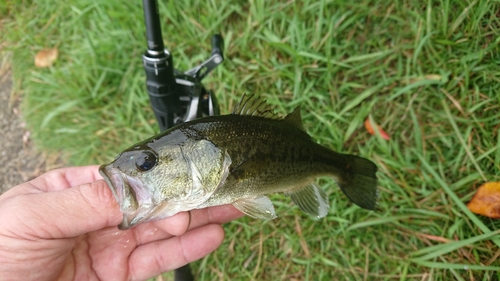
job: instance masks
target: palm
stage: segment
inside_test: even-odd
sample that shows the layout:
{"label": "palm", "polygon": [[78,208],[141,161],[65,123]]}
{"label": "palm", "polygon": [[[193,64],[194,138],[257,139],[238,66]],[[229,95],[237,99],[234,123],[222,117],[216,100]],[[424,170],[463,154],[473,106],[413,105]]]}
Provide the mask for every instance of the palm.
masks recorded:
{"label": "palm", "polygon": [[74,256],[73,259],[83,261],[77,264],[73,263],[65,263],[74,269],[69,270],[73,271],[76,279],[88,280],[92,277],[96,279],[105,280],[123,280],[127,279],[131,271],[129,267],[131,255],[138,245],[142,245],[135,237],[134,230],[120,231],[115,227],[105,229],[90,233],[78,241],[72,251]]}

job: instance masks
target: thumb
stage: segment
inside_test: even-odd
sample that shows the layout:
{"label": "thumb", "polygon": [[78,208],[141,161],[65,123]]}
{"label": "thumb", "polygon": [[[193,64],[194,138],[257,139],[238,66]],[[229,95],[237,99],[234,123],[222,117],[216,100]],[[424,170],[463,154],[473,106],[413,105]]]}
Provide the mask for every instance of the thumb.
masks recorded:
{"label": "thumb", "polygon": [[[57,191],[27,194],[16,196],[9,201],[11,213],[16,215],[8,217],[10,227],[17,227],[16,233],[24,233],[29,236],[47,239],[68,238],[74,237],[110,226],[116,226],[122,221],[122,214],[116,201],[111,191],[103,179],[93,182]],[[4,221],[3,215],[0,218],[0,222]],[[2,214],[7,212],[0,212]]]}

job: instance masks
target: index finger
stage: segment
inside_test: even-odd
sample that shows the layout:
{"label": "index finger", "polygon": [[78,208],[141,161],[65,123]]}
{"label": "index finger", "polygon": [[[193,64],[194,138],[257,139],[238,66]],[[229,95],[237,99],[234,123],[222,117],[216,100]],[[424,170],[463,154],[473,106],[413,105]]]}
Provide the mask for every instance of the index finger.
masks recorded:
{"label": "index finger", "polygon": [[200,209],[195,209],[188,212],[181,212],[172,217],[160,220],[154,221],[153,224],[164,231],[175,236],[181,235],[190,230],[209,224],[223,224],[243,216],[244,214],[231,205],[223,205],[221,206],[216,206]]}
{"label": "index finger", "polygon": [[99,165],[92,165],[90,166],[70,167],[57,169],[50,171],[31,181],[32,184],[42,191],[48,192],[49,191],[55,191],[64,189],[92,182],[102,178],[98,171]]}
{"label": "index finger", "polygon": [[40,193],[44,192],[57,191],[84,184],[94,182],[102,178],[98,171],[98,165],[94,165],[90,166],[72,167],[65,168],[61,168],[49,171],[30,181],[23,183],[12,188],[6,192],[1,196],[0,201],[23,194]]}

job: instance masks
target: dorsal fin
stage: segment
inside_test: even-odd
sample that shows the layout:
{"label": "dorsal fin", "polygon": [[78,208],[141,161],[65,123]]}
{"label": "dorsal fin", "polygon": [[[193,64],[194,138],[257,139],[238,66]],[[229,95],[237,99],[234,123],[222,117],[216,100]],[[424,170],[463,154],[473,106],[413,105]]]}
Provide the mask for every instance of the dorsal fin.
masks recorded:
{"label": "dorsal fin", "polygon": [[302,130],[305,131],[303,126],[302,121],[300,110],[300,106],[298,106],[293,110],[294,111],[290,113],[282,120],[289,123],[296,127],[297,127]]}
{"label": "dorsal fin", "polygon": [[255,116],[263,117],[273,119],[281,119],[275,114],[273,109],[266,103],[266,101],[257,96],[253,95],[248,95],[244,94],[237,106],[233,110],[232,114],[244,115]]}

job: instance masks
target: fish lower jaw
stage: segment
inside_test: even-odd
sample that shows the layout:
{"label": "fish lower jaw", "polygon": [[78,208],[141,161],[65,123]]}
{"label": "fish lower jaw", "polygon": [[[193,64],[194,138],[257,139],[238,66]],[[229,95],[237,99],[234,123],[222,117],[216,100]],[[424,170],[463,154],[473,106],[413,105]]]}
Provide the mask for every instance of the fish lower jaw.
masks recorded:
{"label": "fish lower jaw", "polygon": [[123,219],[119,226],[119,229],[124,230],[132,227],[137,224],[146,222],[154,220],[158,220],[170,217],[180,212],[187,211],[194,209],[197,209],[190,206],[185,206],[184,204],[173,202],[165,202],[156,205],[152,204],[144,204],[134,211],[126,210],[122,209],[123,215]]}
{"label": "fish lower jaw", "polygon": [[123,214],[123,219],[121,223],[118,225],[119,229],[123,230],[128,229],[134,226],[140,222],[144,222],[150,220],[148,219],[147,219],[150,213],[154,210],[154,206],[141,206],[141,207],[135,210],[136,211],[132,211],[129,209],[125,209],[121,208],[121,210]]}

